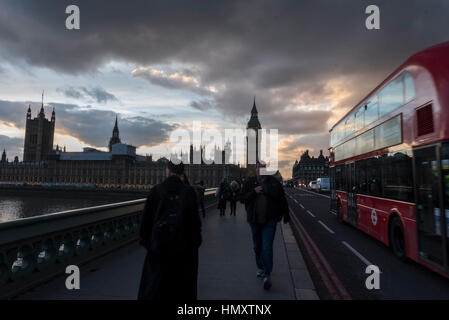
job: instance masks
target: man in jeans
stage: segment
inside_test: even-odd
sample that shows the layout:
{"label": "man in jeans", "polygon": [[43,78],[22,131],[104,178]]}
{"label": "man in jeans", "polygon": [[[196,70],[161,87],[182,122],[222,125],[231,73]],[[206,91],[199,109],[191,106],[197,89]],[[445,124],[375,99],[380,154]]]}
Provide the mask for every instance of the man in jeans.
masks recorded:
{"label": "man in jeans", "polygon": [[284,223],[289,222],[289,214],[288,205],[283,188],[277,179],[270,175],[261,175],[261,169],[266,166],[258,162],[256,165],[256,176],[248,179],[244,185],[241,200],[245,205],[247,213],[247,220],[251,227],[256,263],[258,268],[257,277],[263,278],[263,286],[265,290],[271,289],[272,284],[270,276],[273,268],[273,243],[277,224],[283,217]]}

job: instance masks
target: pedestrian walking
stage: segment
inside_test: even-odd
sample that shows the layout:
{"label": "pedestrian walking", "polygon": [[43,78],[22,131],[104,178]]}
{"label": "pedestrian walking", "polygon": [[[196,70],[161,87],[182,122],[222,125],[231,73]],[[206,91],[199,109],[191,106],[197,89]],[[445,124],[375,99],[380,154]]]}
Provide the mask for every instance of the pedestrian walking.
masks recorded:
{"label": "pedestrian walking", "polygon": [[240,185],[237,181],[233,180],[230,185],[230,200],[231,216],[234,215],[235,217],[236,213],[236,205],[239,197],[240,191]]}
{"label": "pedestrian walking", "polygon": [[229,197],[229,186],[226,180],[224,178],[219,187],[218,194],[218,199],[219,197],[218,204],[218,208],[220,211],[220,216],[225,216],[226,207],[226,203]]}
{"label": "pedestrian walking", "polygon": [[181,179],[184,172],[184,164],[175,165],[169,161],[167,168],[167,179],[151,189],[147,198],[142,217],[140,232],[140,244],[146,248],[147,252],[144,262],[138,295],[138,300],[169,301],[192,301],[197,299],[198,249],[201,243],[201,221],[198,213],[197,198],[193,188],[183,183]]}
{"label": "pedestrian walking", "polygon": [[251,229],[257,268],[257,277],[263,278],[263,288],[267,290],[272,287],[271,275],[273,267],[273,245],[277,224],[283,218],[286,224],[289,220],[289,214],[288,203],[285,196],[284,189],[277,179],[270,175],[261,175],[261,169],[266,166],[258,162],[256,165],[256,176],[250,178],[245,182],[241,197],[241,202],[245,204],[247,215],[247,220]]}

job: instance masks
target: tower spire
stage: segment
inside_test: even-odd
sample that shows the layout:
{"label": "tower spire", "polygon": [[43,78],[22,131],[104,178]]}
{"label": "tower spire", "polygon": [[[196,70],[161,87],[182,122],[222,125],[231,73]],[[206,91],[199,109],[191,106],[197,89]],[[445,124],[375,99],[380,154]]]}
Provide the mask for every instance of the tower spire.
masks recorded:
{"label": "tower spire", "polygon": [[40,116],[44,117],[45,116],[44,109],[44,101],[43,103],[44,99],[44,89],[42,92],[42,100],[41,109],[39,115]]}
{"label": "tower spire", "polygon": [[109,144],[109,150],[111,153],[112,149],[112,145],[117,143],[121,143],[120,136],[119,138],[118,120],[118,115],[116,115],[115,124],[113,129],[112,136],[110,139]]}
{"label": "tower spire", "polygon": [[255,116],[256,117],[258,116],[258,112],[256,106],[255,99],[256,97],[254,96],[253,106],[251,112],[251,116]]}

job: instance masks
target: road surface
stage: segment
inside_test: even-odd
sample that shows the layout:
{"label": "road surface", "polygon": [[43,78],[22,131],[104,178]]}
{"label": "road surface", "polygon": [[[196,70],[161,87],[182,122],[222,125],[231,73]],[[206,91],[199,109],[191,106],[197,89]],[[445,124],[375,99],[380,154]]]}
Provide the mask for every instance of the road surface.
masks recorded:
{"label": "road surface", "polygon": [[[349,225],[344,223],[339,223],[335,215],[329,211],[330,201],[329,196],[296,188],[285,188],[292,215],[292,226],[296,235],[316,288],[321,299],[449,299],[449,280],[412,261],[404,263],[395,258],[390,249],[377,240]],[[377,265],[380,270],[380,289],[367,290],[365,283],[369,274],[365,273],[367,265]]]}

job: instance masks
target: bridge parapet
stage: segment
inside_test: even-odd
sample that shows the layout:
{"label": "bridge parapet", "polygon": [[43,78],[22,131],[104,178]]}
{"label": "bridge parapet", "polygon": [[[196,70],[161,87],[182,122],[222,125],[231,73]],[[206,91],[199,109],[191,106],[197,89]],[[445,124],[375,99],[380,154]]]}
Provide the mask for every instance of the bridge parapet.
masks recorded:
{"label": "bridge parapet", "polygon": [[[0,299],[9,298],[40,284],[59,274],[64,273],[67,265],[80,265],[125,245],[137,240],[141,217],[146,198],[124,202],[61,212],[0,223]],[[205,195],[206,199],[211,198],[215,195],[216,188],[206,190]]]}

